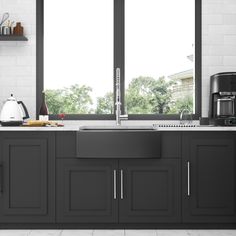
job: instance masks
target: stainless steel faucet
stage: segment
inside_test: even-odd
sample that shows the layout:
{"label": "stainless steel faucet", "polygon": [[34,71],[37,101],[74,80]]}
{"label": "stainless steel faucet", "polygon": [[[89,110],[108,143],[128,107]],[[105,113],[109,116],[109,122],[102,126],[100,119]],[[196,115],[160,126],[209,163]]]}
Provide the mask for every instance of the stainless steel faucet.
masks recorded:
{"label": "stainless steel faucet", "polygon": [[121,120],[126,120],[128,119],[128,115],[121,115],[121,105],[122,105],[121,101],[121,97],[120,80],[120,68],[116,68],[116,100],[115,104],[116,108],[116,125],[121,125]]}
{"label": "stainless steel faucet", "polygon": [[182,125],[191,124],[193,120],[192,113],[191,114],[190,110],[186,109],[183,109],[180,114],[180,124]]}

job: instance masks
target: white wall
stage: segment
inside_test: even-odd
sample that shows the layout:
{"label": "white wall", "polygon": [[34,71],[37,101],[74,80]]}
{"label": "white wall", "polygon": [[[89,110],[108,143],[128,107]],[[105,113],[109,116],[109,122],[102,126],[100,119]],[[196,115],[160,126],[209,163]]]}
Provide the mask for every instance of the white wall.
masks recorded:
{"label": "white wall", "polygon": [[203,13],[202,22],[202,116],[208,116],[209,87],[210,75],[220,72],[229,71],[236,71],[236,0],[203,0],[202,15]]}
{"label": "white wall", "polygon": [[29,40],[28,42],[0,42],[0,108],[3,101],[10,96],[11,92],[19,100],[23,100],[28,108],[30,113],[31,117],[34,117],[35,112],[35,108],[36,98],[35,99],[36,90],[35,86],[36,82],[36,17],[36,0],[0,0],[0,20],[4,12],[10,12],[10,20],[18,21],[22,22],[22,26],[24,27],[25,33]]}
{"label": "white wall", "polygon": [[[35,99],[36,90],[35,86],[36,82],[35,70],[36,64],[35,56],[36,54],[35,40],[36,22],[36,0],[0,0],[0,14],[6,11],[10,12],[12,20],[21,21],[25,28],[26,37],[30,38],[28,42],[0,42],[0,103],[8,97],[12,92],[16,96],[18,100],[23,100],[29,109],[32,118],[35,116],[35,111],[36,97]],[[209,87],[209,78],[212,74],[225,71],[236,71],[236,0],[202,0],[202,24],[202,110],[202,115],[207,117],[208,111]]]}

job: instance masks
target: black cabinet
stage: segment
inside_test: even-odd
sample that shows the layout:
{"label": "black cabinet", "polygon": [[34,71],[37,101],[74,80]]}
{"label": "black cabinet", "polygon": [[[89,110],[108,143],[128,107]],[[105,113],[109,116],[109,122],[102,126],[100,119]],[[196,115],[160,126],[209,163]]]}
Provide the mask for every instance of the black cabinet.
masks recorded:
{"label": "black cabinet", "polygon": [[162,227],[200,227],[235,227],[236,219],[236,134],[232,132],[159,132],[158,145],[159,150],[157,157],[145,158],[118,158],[106,156],[106,158],[76,158],[78,142],[76,132],[25,132],[0,132],[0,227],[21,225],[25,227],[31,226],[40,227],[87,227],[121,227]]}
{"label": "black cabinet", "polygon": [[96,223],[152,223],[175,222],[180,222],[181,218],[181,200],[180,196],[181,192],[180,187],[180,160],[123,160],[123,161],[103,159],[98,160],[90,159],[61,159],[57,161],[57,222],[83,223],[87,223],[91,222]]}
{"label": "black cabinet", "polygon": [[2,133],[0,137],[0,148],[1,152],[0,157],[0,175],[1,179],[0,184],[1,188],[0,205],[0,223],[45,223],[54,222],[55,217],[54,214],[55,208],[54,208],[55,170],[54,164],[55,160],[54,149],[55,149],[54,138],[53,134],[20,132],[7,133]]}
{"label": "black cabinet", "polygon": [[120,192],[121,190],[119,206],[119,221],[122,223],[160,223],[181,222],[181,186],[180,160],[176,159],[172,160],[162,159],[160,160],[149,160],[121,161],[119,162],[120,176]]}
{"label": "black cabinet", "polygon": [[57,222],[63,223],[67,222],[74,223],[112,223],[117,222],[117,212],[118,204],[116,194],[116,181],[117,161],[113,160],[102,160],[104,159],[96,160],[62,159],[57,160]]}
{"label": "black cabinet", "polygon": [[183,158],[182,163],[183,191],[183,221],[188,222],[207,223],[205,222],[217,223],[217,222],[221,223],[225,222],[229,223],[236,222],[236,170],[235,136],[231,133],[217,132],[192,132],[183,134]]}

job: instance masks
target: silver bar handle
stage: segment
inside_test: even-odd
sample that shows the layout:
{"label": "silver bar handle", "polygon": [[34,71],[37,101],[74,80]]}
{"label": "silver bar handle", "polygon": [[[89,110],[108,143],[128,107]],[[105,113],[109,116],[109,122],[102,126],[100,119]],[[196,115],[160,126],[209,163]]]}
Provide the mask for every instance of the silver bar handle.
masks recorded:
{"label": "silver bar handle", "polygon": [[187,165],[187,195],[190,196],[191,194],[190,187],[191,189],[190,183],[191,179],[190,181],[190,163],[188,160]]}
{"label": "silver bar handle", "polygon": [[113,192],[114,190],[113,195],[113,197],[116,201],[117,197],[117,185],[116,187],[117,179],[117,172],[115,169],[113,172],[113,182],[114,180],[113,184],[114,188]]}
{"label": "silver bar handle", "polygon": [[123,201],[124,198],[124,191],[123,187],[124,189],[123,180],[123,170],[120,170],[120,195],[121,193],[120,197]]}
{"label": "silver bar handle", "polygon": [[3,164],[0,164],[0,196],[2,196],[3,192]]}

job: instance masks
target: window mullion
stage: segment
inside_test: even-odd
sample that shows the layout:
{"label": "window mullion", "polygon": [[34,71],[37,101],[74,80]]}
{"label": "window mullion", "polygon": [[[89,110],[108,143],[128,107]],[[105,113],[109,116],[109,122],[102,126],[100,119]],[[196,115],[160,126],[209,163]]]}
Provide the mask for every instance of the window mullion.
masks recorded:
{"label": "window mullion", "polygon": [[114,103],[115,101],[116,92],[115,85],[115,78],[116,68],[120,68],[121,70],[121,100],[122,104],[121,109],[122,115],[125,112],[124,105],[125,84],[124,79],[125,72],[124,51],[125,46],[124,43],[124,0],[114,0],[114,68],[113,72],[114,76]]}

